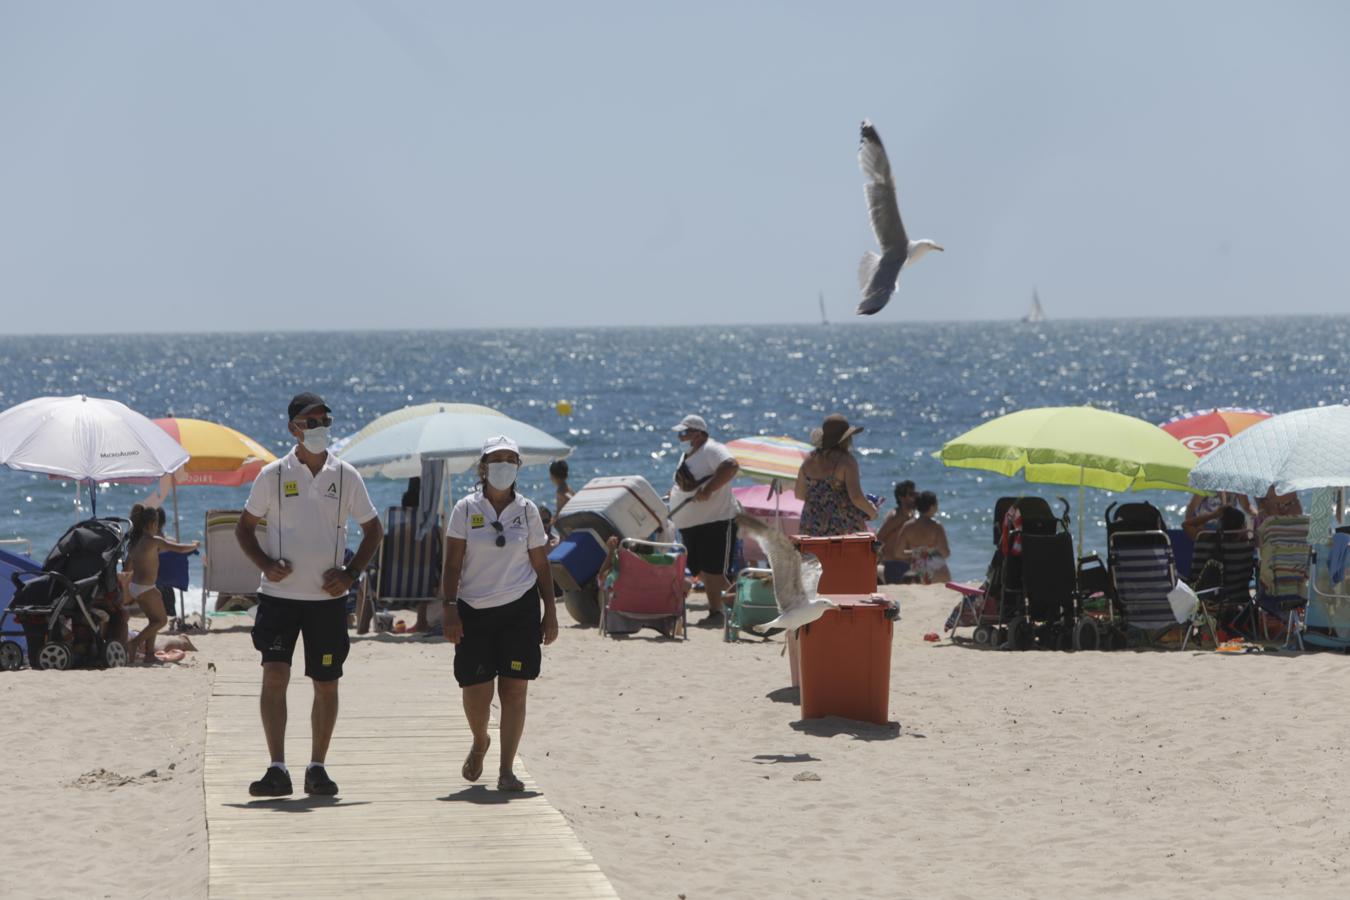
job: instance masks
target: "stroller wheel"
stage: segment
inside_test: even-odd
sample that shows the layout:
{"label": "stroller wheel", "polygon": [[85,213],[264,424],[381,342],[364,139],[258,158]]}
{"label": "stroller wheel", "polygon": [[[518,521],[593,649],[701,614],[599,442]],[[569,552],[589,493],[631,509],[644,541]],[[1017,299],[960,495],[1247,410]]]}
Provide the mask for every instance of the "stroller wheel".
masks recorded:
{"label": "stroller wheel", "polygon": [[22,649],[17,642],[9,640],[0,641],[0,671],[15,671],[22,667],[24,656]]}
{"label": "stroller wheel", "polygon": [[977,646],[986,647],[990,646],[993,642],[995,637],[995,629],[987,625],[980,625],[975,628],[973,632],[972,639]]}
{"label": "stroller wheel", "polygon": [[1099,633],[1096,620],[1089,617],[1085,617],[1076,624],[1073,634],[1073,640],[1075,648],[1080,651],[1091,651],[1099,649],[1101,636]]}
{"label": "stroller wheel", "polygon": [[121,667],[127,665],[128,659],[127,652],[123,644],[115,640],[111,640],[105,644],[103,654],[103,660],[106,667],[111,668]]}
{"label": "stroller wheel", "polygon": [[39,655],[40,667],[44,670],[66,670],[72,665],[72,650],[67,644],[60,642],[51,642],[44,645]]}

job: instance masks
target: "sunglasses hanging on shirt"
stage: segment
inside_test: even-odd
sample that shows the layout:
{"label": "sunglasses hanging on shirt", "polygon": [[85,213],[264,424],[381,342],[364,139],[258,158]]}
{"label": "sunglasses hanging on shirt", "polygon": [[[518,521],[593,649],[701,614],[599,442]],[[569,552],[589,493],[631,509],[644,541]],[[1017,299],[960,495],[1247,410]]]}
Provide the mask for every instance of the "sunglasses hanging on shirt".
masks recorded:
{"label": "sunglasses hanging on shirt", "polygon": [[496,532],[495,545],[500,548],[506,546],[506,540],[504,536],[504,528],[500,522],[501,521],[494,521],[490,523]]}

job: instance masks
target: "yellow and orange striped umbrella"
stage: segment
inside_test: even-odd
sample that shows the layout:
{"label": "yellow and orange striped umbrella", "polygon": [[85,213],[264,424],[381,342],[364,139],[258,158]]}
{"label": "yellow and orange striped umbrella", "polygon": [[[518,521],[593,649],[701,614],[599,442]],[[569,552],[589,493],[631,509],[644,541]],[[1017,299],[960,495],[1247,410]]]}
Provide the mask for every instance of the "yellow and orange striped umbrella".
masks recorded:
{"label": "yellow and orange striped umbrella", "polygon": [[161,418],[153,421],[187,450],[190,455],[189,461],[175,474],[175,483],[180,485],[237,486],[251,483],[264,465],[276,459],[275,455],[253,439],[225,425],[191,418]]}

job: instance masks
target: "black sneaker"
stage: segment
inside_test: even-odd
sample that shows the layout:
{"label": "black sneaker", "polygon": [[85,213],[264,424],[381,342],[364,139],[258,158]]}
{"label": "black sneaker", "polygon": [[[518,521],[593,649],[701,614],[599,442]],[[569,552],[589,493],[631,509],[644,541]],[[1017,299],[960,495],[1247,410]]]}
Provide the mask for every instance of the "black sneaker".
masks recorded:
{"label": "black sneaker", "polygon": [[338,793],[338,785],[330,779],[323,766],[317,765],[308,768],[305,775],[305,793],[312,795],[334,796]]}
{"label": "black sneaker", "polygon": [[262,779],[251,783],[249,787],[250,796],[261,797],[277,797],[290,795],[293,789],[289,774],[281,768],[270,765]]}

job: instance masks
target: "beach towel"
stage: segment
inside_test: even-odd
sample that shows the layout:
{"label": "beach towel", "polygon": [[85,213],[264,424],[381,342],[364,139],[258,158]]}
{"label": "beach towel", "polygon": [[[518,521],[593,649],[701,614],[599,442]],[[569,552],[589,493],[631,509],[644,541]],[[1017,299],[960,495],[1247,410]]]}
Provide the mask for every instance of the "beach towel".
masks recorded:
{"label": "beach towel", "polygon": [[419,501],[415,533],[416,540],[421,541],[439,524],[439,518],[445,469],[445,461],[440,459],[423,459],[419,491]]}
{"label": "beach towel", "polygon": [[1350,534],[1338,532],[1333,536],[1328,561],[1330,581],[1332,585],[1338,585],[1345,579],[1347,563],[1350,563]]}
{"label": "beach towel", "polygon": [[1305,593],[1309,567],[1308,518],[1300,516],[1271,517],[1263,521],[1259,529],[1260,553],[1259,581],[1262,589],[1268,596],[1277,597],[1301,596]]}

